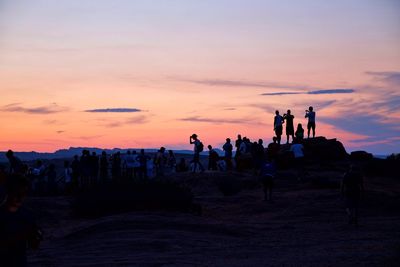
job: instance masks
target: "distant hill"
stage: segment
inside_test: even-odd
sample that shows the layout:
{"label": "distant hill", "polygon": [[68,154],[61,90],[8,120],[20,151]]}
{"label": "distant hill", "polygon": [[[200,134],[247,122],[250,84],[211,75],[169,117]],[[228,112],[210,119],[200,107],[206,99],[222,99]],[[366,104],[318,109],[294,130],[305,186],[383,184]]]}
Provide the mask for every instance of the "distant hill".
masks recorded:
{"label": "distant hill", "polygon": [[[29,152],[20,152],[14,151],[15,155],[23,161],[29,161],[41,159],[42,160],[60,159],[71,158],[75,155],[81,155],[83,149],[100,154],[104,151],[108,154],[112,154],[118,152],[125,153],[129,150],[134,150],[138,152],[141,150],[139,149],[130,148],[124,149],[117,148],[109,149],[104,149],[93,147],[71,147],[67,149],[62,149],[58,150],[53,153],[43,152],[37,152],[33,151]],[[191,150],[172,150],[177,154],[191,154],[194,152]],[[6,162],[8,161],[5,155],[6,151],[0,151],[0,162]],[[145,153],[154,153],[158,151],[158,149],[151,148],[149,149],[145,149]],[[217,153],[221,155],[223,154],[223,151],[216,149]],[[201,155],[206,155],[207,153],[205,150]]]}

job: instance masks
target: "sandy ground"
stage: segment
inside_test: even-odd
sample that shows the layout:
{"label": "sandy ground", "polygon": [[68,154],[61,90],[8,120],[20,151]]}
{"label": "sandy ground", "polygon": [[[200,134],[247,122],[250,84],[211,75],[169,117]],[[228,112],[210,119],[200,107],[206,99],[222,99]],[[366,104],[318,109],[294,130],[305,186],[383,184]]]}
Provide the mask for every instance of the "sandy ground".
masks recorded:
{"label": "sandy ground", "polygon": [[[399,266],[400,258],[400,188],[399,181],[387,178],[369,178],[366,182],[366,191],[360,213],[360,226],[356,228],[347,224],[343,201],[337,189],[329,189],[319,188],[307,182],[298,182],[291,174],[281,173],[277,179],[273,203],[264,202],[261,188],[257,187],[244,190],[234,196],[224,197],[218,190],[214,180],[222,174],[214,173],[207,173],[202,175],[180,175],[176,179],[191,187],[196,197],[195,201],[203,206],[203,216],[196,216],[191,214],[156,212],[149,213],[133,212],[89,220],[75,219],[70,216],[68,198],[63,197],[51,198],[31,198],[27,204],[39,214],[39,221],[45,232],[45,238],[40,250],[29,253],[30,266],[359,266]],[[236,179],[255,179],[249,174],[229,174]],[[327,173],[326,176],[337,177],[340,173]],[[319,173],[309,175],[325,175]]]}

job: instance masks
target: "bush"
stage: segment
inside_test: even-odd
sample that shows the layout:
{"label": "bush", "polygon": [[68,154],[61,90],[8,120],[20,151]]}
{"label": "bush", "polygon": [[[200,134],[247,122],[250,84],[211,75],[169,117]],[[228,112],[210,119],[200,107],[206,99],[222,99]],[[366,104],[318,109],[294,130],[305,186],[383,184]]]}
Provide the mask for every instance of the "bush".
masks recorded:
{"label": "bush", "polygon": [[225,196],[232,196],[237,194],[242,190],[242,186],[240,181],[237,179],[233,177],[221,177],[217,182],[218,188],[221,193]]}
{"label": "bush", "polygon": [[201,212],[201,207],[193,203],[193,196],[190,190],[170,181],[166,181],[152,180],[154,181],[131,182],[127,182],[123,184],[112,184],[95,188],[79,193],[75,198],[72,204],[74,214],[80,217],[96,217],[132,211],[164,211],[187,212]]}

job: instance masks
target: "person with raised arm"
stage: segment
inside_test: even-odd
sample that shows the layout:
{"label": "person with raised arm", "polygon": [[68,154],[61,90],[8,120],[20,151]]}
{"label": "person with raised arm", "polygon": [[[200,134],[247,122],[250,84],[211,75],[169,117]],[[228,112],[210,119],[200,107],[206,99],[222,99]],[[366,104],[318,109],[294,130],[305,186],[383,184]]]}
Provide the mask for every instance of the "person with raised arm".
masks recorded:
{"label": "person with raised arm", "polygon": [[308,132],[308,139],[310,136],[310,131],[312,128],[313,139],[315,136],[315,129],[316,125],[315,121],[316,115],[315,111],[313,111],[313,107],[311,105],[308,110],[305,111],[305,118],[308,118],[308,122],[307,126]]}

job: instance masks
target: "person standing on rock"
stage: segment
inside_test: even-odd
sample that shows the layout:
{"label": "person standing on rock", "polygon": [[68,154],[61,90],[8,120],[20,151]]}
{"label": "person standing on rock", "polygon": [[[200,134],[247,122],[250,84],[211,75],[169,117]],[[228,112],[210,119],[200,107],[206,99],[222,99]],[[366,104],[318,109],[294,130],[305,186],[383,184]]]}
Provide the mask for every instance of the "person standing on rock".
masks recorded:
{"label": "person standing on rock", "polygon": [[358,210],[361,194],[364,190],[363,181],[363,176],[359,167],[351,164],[349,171],[345,173],[342,181],[341,188],[341,194],[345,197],[346,205],[346,213],[347,211],[349,221],[348,222],[349,224],[353,224],[358,227]]}
{"label": "person standing on rock", "polygon": [[281,141],[281,137],[283,130],[283,126],[284,120],[282,116],[280,115],[278,110],[276,110],[275,113],[276,114],[274,118],[274,129],[277,139],[279,145]]}
{"label": "person standing on rock", "polygon": [[293,120],[294,122],[294,117],[291,113],[291,110],[287,110],[287,113],[283,115],[283,118],[286,122],[286,127],[287,143],[289,143],[289,136],[292,136],[292,143],[294,140],[294,125]]}
{"label": "person standing on rock", "polygon": [[308,139],[310,136],[310,131],[312,128],[313,137],[314,139],[315,135],[315,129],[316,125],[315,122],[316,114],[314,110],[313,112],[313,108],[311,105],[308,110],[306,110],[305,118],[308,118],[308,122],[307,126],[308,132]]}

